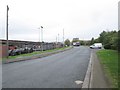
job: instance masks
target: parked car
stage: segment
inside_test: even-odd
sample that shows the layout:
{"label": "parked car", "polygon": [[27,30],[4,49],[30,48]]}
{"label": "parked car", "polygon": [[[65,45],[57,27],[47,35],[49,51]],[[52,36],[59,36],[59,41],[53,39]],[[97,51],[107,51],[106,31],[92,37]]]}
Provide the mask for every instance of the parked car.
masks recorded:
{"label": "parked car", "polygon": [[28,52],[31,53],[33,52],[33,48],[28,48]]}
{"label": "parked car", "polygon": [[9,56],[12,56],[12,50],[9,50],[8,52]]}
{"label": "parked car", "polygon": [[92,49],[102,49],[103,45],[102,47],[102,43],[95,43],[89,47]]}
{"label": "parked car", "polygon": [[25,53],[24,48],[21,48],[19,49],[22,55],[23,54]]}
{"label": "parked car", "polygon": [[19,49],[15,49],[15,51],[13,51],[17,54],[15,55],[20,55],[21,54],[21,50]]}
{"label": "parked car", "polygon": [[16,54],[16,50],[15,49],[13,50],[9,50],[9,56],[15,56]]}

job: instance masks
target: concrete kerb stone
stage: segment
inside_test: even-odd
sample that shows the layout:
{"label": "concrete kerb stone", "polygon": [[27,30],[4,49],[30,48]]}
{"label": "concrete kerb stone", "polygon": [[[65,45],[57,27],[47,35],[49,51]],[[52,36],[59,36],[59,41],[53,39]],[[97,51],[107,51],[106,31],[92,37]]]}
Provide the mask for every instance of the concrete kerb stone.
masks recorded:
{"label": "concrete kerb stone", "polygon": [[3,62],[1,63],[6,64],[16,62],[22,61],[35,59],[44,57],[54,54],[68,50],[72,49],[74,47],[71,47],[63,50],[59,50],[52,52],[45,53],[38,55],[36,55],[28,57],[19,58],[15,59],[10,59]]}
{"label": "concrete kerb stone", "polygon": [[91,75],[89,84],[89,88],[94,88],[92,87],[93,77],[93,72],[94,62],[93,53],[92,51],[91,58]]}
{"label": "concrete kerb stone", "polygon": [[87,89],[91,88],[91,84],[92,74],[93,60],[93,52],[91,50],[90,61],[89,62],[87,71],[85,77],[82,87],[82,89],[86,88]]}

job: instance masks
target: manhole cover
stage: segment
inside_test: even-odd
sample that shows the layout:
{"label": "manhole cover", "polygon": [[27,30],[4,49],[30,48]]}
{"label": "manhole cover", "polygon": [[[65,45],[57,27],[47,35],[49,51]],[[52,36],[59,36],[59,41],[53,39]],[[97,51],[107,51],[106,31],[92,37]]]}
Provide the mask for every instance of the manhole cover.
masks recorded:
{"label": "manhole cover", "polygon": [[77,80],[74,82],[78,85],[83,84],[83,81]]}

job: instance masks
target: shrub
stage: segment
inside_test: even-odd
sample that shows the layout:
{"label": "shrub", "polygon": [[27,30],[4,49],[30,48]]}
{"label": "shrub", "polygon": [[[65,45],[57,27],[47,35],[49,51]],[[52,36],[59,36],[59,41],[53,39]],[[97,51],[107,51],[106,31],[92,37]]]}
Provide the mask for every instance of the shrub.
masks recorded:
{"label": "shrub", "polygon": [[111,49],[116,50],[117,50],[117,46],[113,45],[111,45]]}
{"label": "shrub", "polygon": [[111,44],[105,44],[104,47],[106,49],[111,49]]}

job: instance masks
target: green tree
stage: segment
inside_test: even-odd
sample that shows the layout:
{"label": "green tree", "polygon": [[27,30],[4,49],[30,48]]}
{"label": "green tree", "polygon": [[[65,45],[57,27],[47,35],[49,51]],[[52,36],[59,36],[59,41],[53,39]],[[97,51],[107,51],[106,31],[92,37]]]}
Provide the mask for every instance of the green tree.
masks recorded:
{"label": "green tree", "polygon": [[117,45],[119,54],[120,52],[120,29],[118,32],[118,39],[117,43],[118,41],[118,47]]}
{"label": "green tree", "polygon": [[104,43],[105,41],[106,31],[104,31],[100,34],[99,41],[100,43]]}
{"label": "green tree", "polygon": [[65,40],[65,45],[70,46],[70,40],[68,39]]}
{"label": "green tree", "polygon": [[89,40],[85,41],[84,40],[85,45],[90,46],[88,45],[92,45],[90,43],[92,42]]}
{"label": "green tree", "polygon": [[85,45],[85,42],[82,40],[80,40],[80,45]]}
{"label": "green tree", "polygon": [[91,45],[94,44],[94,38],[92,38],[90,43]]}
{"label": "green tree", "polygon": [[99,43],[99,38],[98,38],[94,40],[94,43]]}
{"label": "green tree", "polygon": [[118,40],[119,42],[118,37],[118,32],[114,30],[115,31],[106,31],[108,32],[104,31],[101,33],[99,39],[98,37],[98,41],[104,45],[104,48],[109,49],[118,49]]}

